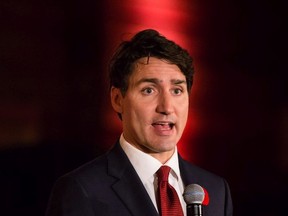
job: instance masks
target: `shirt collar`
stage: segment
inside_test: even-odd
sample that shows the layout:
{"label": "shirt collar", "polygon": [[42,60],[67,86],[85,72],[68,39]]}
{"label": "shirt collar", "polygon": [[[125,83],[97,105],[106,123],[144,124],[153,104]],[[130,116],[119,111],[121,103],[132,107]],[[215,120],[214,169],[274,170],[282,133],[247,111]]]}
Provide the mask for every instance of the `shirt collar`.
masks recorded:
{"label": "shirt collar", "polygon": [[155,158],[150,155],[143,152],[138,149],[126,141],[123,135],[123,133],[120,138],[120,144],[122,148],[128,157],[133,166],[137,173],[143,183],[148,181],[148,179],[152,177],[154,178],[154,175],[161,166],[164,165],[170,166],[172,171],[171,173],[179,182],[180,178],[180,174],[178,156],[178,152],[176,146],[174,153],[170,159],[164,164],[163,164]]}

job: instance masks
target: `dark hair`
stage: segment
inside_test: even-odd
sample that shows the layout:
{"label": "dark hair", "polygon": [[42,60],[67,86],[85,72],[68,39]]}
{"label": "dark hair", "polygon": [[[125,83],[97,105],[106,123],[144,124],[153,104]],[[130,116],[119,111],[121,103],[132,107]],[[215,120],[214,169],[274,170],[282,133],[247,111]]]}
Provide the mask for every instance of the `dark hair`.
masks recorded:
{"label": "dark hair", "polygon": [[174,42],[168,39],[161,35],[155,30],[151,29],[147,29],[139,32],[129,41],[123,41],[119,46],[113,56],[110,63],[110,69],[109,73],[110,79],[110,87],[114,86],[115,87],[121,89],[122,94],[126,93],[128,86],[128,80],[133,70],[134,62],[143,57],[154,57],[168,61],[170,63],[177,65],[186,78],[187,84],[187,89],[190,91],[193,81],[193,76],[194,72],[193,61],[191,57],[186,50],[182,48]]}

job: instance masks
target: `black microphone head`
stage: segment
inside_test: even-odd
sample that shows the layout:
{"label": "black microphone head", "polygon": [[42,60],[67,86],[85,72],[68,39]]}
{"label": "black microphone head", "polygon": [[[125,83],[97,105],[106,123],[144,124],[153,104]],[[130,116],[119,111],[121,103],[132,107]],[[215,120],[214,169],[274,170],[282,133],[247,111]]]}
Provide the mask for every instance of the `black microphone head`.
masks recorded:
{"label": "black microphone head", "polygon": [[200,185],[196,184],[191,184],[185,187],[183,195],[185,201],[187,205],[192,204],[202,204],[204,200],[205,196],[205,192],[203,188]]}

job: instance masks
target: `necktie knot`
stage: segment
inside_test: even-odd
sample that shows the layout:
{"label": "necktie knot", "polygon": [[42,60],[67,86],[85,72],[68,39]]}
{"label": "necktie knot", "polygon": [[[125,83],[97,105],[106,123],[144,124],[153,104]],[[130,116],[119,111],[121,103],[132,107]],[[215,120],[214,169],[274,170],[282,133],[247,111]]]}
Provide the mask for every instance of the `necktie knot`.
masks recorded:
{"label": "necktie knot", "polygon": [[171,169],[169,166],[161,166],[161,168],[157,171],[158,181],[160,182],[164,181],[168,181],[169,174]]}

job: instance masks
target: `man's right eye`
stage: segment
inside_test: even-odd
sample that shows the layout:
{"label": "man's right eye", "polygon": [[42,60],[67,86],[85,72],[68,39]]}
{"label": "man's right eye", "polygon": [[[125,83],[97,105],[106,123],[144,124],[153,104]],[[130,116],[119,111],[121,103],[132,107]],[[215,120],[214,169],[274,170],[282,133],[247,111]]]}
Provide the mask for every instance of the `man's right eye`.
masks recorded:
{"label": "man's right eye", "polygon": [[142,90],[142,94],[143,93],[147,95],[149,95],[153,93],[155,91],[151,88],[146,88]]}

